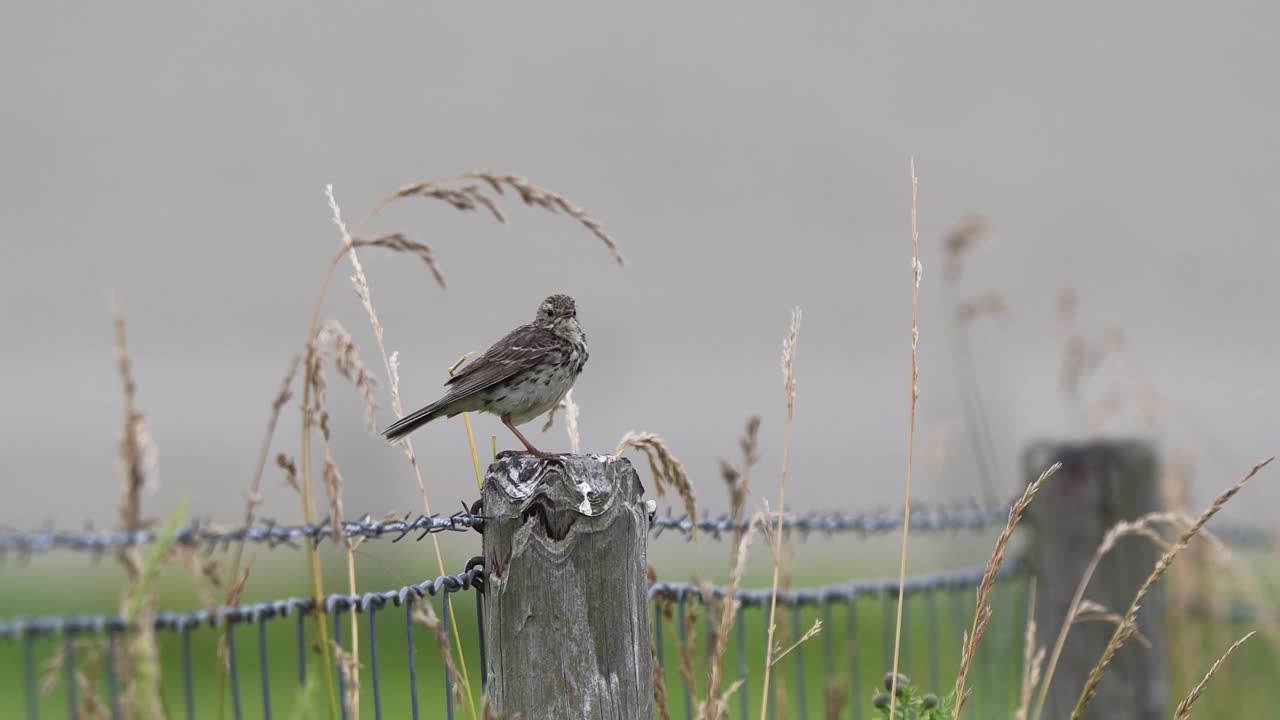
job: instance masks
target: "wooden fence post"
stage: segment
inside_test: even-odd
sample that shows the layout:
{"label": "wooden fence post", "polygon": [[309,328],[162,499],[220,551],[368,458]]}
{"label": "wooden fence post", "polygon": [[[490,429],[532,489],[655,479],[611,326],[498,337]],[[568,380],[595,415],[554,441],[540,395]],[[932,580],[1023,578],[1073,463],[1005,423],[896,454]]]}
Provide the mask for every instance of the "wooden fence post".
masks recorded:
{"label": "wooden fence post", "polygon": [[[1073,443],[1043,441],[1031,444],[1024,456],[1025,473],[1032,480],[1055,461],[1063,463],[1059,472],[1045,484],[1028,511],[1034,537],[1029,554],[1036,577],[1036,643],[1050,655],[1078,584],[1107,530],[1120,521],[1133,519],[1162,508],[1158,463],[1154,449],[1143,441],[1094,439]],[[1119,651],[1104,674],[1084,717],[1090,720],[1163,720],[1168,717],[1169,680],[1167,670],[1165,621],[1166,599],[1164,584],[1158,584],[1143,598],[1137,618],[1139,631],[1150,645],[1132,637]],[[1043,718],[1069,718],[1090,670],[1094,667],[1115,628],[1114,623],[1094,620],[1075,624],[1068,636],[1045,703]],[[1121,539],[1102,561],[1083,597],[1105,606],[1111,612],[1123,614],[1162,552],[1150,539],[1132,536]]]}
{"label": "wooden fence post", "polygon": [[483,490],[484,552],[487,580],[485,592],[486,694],[490,705],[502,718],[517,714],[525,720],[651,720],[653,708],[653,677],[648,606],[647,545],[649,522],[639,479],[629,460],[607,455],[574,455],[548,459],[502,455],[488,469]]}

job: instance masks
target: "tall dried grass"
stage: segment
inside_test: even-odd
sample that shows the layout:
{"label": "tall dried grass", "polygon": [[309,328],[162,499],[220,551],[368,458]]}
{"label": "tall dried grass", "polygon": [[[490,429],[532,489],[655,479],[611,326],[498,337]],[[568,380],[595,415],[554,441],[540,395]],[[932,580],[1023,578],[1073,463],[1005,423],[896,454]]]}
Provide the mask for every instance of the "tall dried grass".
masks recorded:
{"label": "tall dried grass", "polygon": [[[344,246],[350,246],[348,256],[353,268],[352,284],[369,321],[389,379],[391,403],[397,417],[403,416],[403,407],[399,391],[398,354],[387,354],[383,328],[376,311],[367,277],[356,251],[359,242],[353,238],[343,218],[331,184],[326,187],[326,195],[332,215],[332,220],[339,231]],[[380,247],[417,254],[430,268],[438,283],[444,286],[444,280],[427,247],[411,243],[402,237],[392,237],[398,242],[381,245],[371,242],[367,247]],[[419,491],[425,514],[431,514],[431,508],[420,466],[410,440],[401,442]],[[458,686],[466,692],[467,701],[466,706],[473,720],[477,714],[468,677],[460,638],[456,649],[462,665],[464,682]],[[438,539],[434,535],[431,539],[439,574],[446,574]],[[354,594],[354,567],[353,548],[348,547],[349,583]],[[353,614],[353,641],[358,635]],[[371,403],[366,399],[366,413],[371,414]],[[376,431],[376,426],[370,417],[370,431]],[[453,660],[451,653],[447,653],[449,662]]]}
{"label": "tall dried grass", "polygon": [[1113,633],[1098,662],[1089,674],[1072,715],[1072,720],[1079,720],[1096,691],[1098,682],[1121,645],[1136,632],[1136,614],[1142,599],[1150,588],[1165,574],[1176,557],[1200,531],[1207,522],[1228,502],[1263,468],[1275,459],[1269,458],[1255,466],[1239,480],[1220,495],[1159,559],[1151,573],[1137,591],[1129,607],[1123,615],[1123,620]]}
{"label": "tall dried grass", "polygon": [[[169,548],[162,541],[151,549],[151,555],[145,555],[142,546],[131,546],[121,550],[118,557],[126,572],[126,583],[121,599],[121,614],[135,624],[136,630],[121,647],[120,660],[121,676],[125,681],[121,699],[122,705],[134,716],[145,718],[163,718],[163,707],[160,689],[161,670],[154,626],[157,604],[153,586],[156,573]],[[124,413],[118,462],[123,478],[123,486],[120,516],[123,529],[127,531],[142,530],[146,524],[142,515],[142,494],[144,489],[155,486],[155,445],[146,429],[145,417],[136,404],[137,387],[128,348],[126,323],[118,302],[111,300],[117,369],[121,381]]]}
{"label": "tall dried grass", "polygon": [[[735,531],[734,541],[731,545],[729,577],[724,597],[719,604],[719,621],[715,629],[707,656],[706,696],[699,704],[696,716],[703,720],[720,720],[728,713],[729,699],[744,681],[740,678],[727,688],[722,688],[723,659],[727,650],[729,634],[740,607],[737,596],[745,570],[748,553],[756,529],[768,519],[763,515],[757,515],[741,530]],[[758,460],[758,447],[760,419],[757,415],[747,419],[743,435],[739,442],[742,457],[738,467],[722,461],[721,474],[725,482],[731,509],[730,514],[736,527],[740,525],[745,517],[751,469]]]}
{"label": "tall dried grass", "polygon": [[904,497],[904,516],[900,558],[900,570],[895,623],[891,678],[889,690],[890,696],[889,717],[895,717],[898,695],[897,690],[903,611],[906,600],[905,587],[910,526],[915,437],[916,411],[919,394],[918,381],[919,376],[918,353],[919,330],[918,326],[919,310],[919,295],[922,273],[922,265],[919,258],[919,240],[917,220],[918,179],[913,157],[910,162],[911,180],[911,218],[912,274],[911,361],[908,443]]}
{"label": "tall dried grass", "polygon": [[[506,224],[507,220],[495,199],[485,195],[485,185],[496,196],[503,196],[505,189],[513,190],[525,205],[542,209],[555,214],[564,214],[575,220],[603,243],[619,266],[625,262],[616,243],[590,215],[558,193],[540,187],[517,175],[488,172],[470,172],[453,177],[430,180],[408,185],[379,201],[359,223],[361,227],[387,206],[401,199],[417,197],[443,201],[462,211],[485,210],[501,223]],[[483,186],[469,181],[480,181]]]}
{"label": "tall dried grass", "polygon": [[1034,481],[1027,486],[1023,494],[1012,506],[1007,523],[997,539],[977,591],[975,613],[969,632],[965,633],[961,654],[961,659],[954,687],[954,700],[952,720],[958,720],[971,691],[966,685],[967,677],[978,648],[988,626],[993,612],[989,600],[999,569],[1003,563],[1007,547],[1017,526],[1026,510],[1044,482],[1060,469],[1061,463],[1055,463],[1046,470]]}
{"label": "tall dried grass", "polygon": [[1217,674],[1227,660],[1247,641],[1258,631],[1251,631],[1232,644],[1212,665],[1204,677],[1192,691],[1180,702],[1175,711],[1174,720],[1187,720],[1190,716],[1190,712],[1192,708],[1204,692],[1212,678]]}
{"label": "tall dried grass", "polygon": [[668,489],[674,490],[682,500],[686,514],[692,521],[697,519],[697,503],[691,482],[682,462],[672,454],[664,440],[654,433],[629,431],[619,441],[613,454],[620,456],[628,449],[640,450],[648,462],[654,482],[656,495],[663,497]]}
{"label": "tall dried grass", "polygon": [[783,532],[782,525],[785,513],[785,493],[789,470],[790,451],[793,431],[796,382],[794,365],[802,313],[798,306],[792,309],[790,326],[783,342],[781,365],[786,403],[786,410],[776,527],[773,534],[773,572],[768,619],[766,649],[766,659],[762,684],[761,720],[767,718],[769,683],[774,654],[774,639],[777,622],[777,598],[780,572],[782,564],[781,556]]}

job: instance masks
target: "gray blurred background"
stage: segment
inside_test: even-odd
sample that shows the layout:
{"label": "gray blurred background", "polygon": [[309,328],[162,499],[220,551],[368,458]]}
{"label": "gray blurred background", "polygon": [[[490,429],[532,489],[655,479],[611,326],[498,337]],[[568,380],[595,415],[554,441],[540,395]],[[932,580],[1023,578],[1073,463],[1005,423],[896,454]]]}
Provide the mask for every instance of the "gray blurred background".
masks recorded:
{"label": "gray blurred background", "polygon": [[[565,195],[604,223],[630,262],[619,270],[596,240],[568,219],[508,204],[509,228],[420,199],[388,209],[373,230],[405,232],[434,246],[451,284],[442,292],[416,260],[369,250],[362,254],[390,348],[400,351],[406,405],[435,400],[448,365],[531,318],[539,299],[555,291],[576,296],[593,355],[576,389],[585,451],[609,451],[627,429],[657,431],[685,462],[707,507],[725,508],[717,461],[732,457],[746,416],[763,415],[763,452],[755,489],[775,493],[785,405],[778,357],[791,306],[803,307],[790,506],[859,508],[900,502],[907,444],[911,306],[909,157],[917,160],[922,262],[917,494],[922,500],[981,497],[984,486],[967,438],[952,319],[954,300],[997,291],[1008,310],[969,329],[1006,496],[1028,439],[1081,432],[1058,386],[1065,339],[1055,302],[1063,287],[1078,293],[1080,328],[1124,332],[1125,355],[1107,360],[1084,388],[1085,406],[1134,379],[1159,391],[1171,447],[1196,453],[1199,498],[1276,449],[1276,248],[1271,229],[1280,118],[1274,5],[1259,3],[900,4],[896,3],[275,3],[37,5],[8,2],[0,13],[0,154],[4,230],[0,525],[111,526],[120,485],[112,467],[122,411],[106,297],[114,289],[127,315],[140,400],[159,448],[159,489],[145,509],[162,516],[185,495],[198,515],[229,522],[239,515],[272,397],[291,354],[299,351],[324,268],[339,242],[322,190],[330,182],[351,220],[403,183],[472,170],[512,171]],[[355,393],[335,380],[331,393],[348,516],[421,507],[402,455],[363,429]],[[435,508],[449,512],[477,498],[462,423],[436,423],[415,435]],[[942,237],[971,213],[991,219],[990,239],[970,253],[955,291],[944,289]],[[383,366],[343,265],[324,310],[352,330],[381,379]],[[296,522],[297,503],[270,468],[265,514]],[[475,419],[482,443],[516,444],[495,418]],[[275,448],[296,453],[299,416],[287,410]],[[562,429],[541,437],[531,422],[534,442],[567,450]],[[1143,431],[1125,408],[1109,429]],[[1265,501],[1233,507],[1234,513],[1266,515]],[[1249,488],[1254,500],[1277,497],[1266,485]],[[393,419],[384,395],[378,424]]]}

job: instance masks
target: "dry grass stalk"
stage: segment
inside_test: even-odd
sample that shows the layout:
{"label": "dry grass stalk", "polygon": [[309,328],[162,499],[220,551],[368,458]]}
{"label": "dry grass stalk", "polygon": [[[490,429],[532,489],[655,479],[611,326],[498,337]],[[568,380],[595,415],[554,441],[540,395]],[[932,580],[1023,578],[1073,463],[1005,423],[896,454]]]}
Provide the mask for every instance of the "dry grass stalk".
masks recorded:
{"label": "dry grass stalk", "polygon": [[[73,677],[79,702],[76,711],[76,716],[88,720],[105,720],[110,716],[108,707],[98,696],[94,680],[102,670],[105,659],[106,650],[99,641],[75,640],[69,645],[77,660]],[[39,692],[46,697],[65,679],[65,667],[68,660],[68,644],[60,644],[54,653],[41,667],[42,677]]]}
{"label": "dry grass stalk", "polygon": [[828,682],[825,689],[826,698],[825,707],[825,720],[841,720],[844,715],[844,710],[849,700],[849,687],[842,681],[833,681]]}
{"label": "dry grass stalk", "polygon": [[697,644],[697,624],[698,614],[695,610],[687,608],[681,621],[683,625],[684,638],[679,647],[679,661],[678,671],[681,677],[688,687],[696,693],[696,683],[694,675],[694,667]]}
{"label": "dry grass stalk", "polygon": [[[745,567],[745,563],[754,530],[763,518],[757,517],[742,530],[736,532],[735,541],[731,546],[729,579],[724,597],[718,605],[719,623],[713,632],[708,653],[707,697],[699,706],[697,716],[703,720],[718,720],[727,714],[730,691],[720,692],[723,656],[727,650],[729,633],[740,606],[736,598]],[[749,476],[751,468],[757,461],[758,433],[761,419],[754,415],[747,420],[744,434],[739,444],[742,451],[742,459],[740,469],[725,462],[721,464],[722,476],[725,480],[730,499],[731,515],[736,526],[743,520],[749,491]],[[740,681],[732,685],[731,690],[740,685]]]}
{"label": "dry grass stalk", "polygon": [[323,478],[329,502],[330,529],[335,542],[340,542],[342,537],[341,525],[343,514],[343,480],[336,462],[332,456],[328,443],[325,443],[324,454]]}
{"label": "dry grass stalk", "polygon": [[285,471],[285,483],[301,495],[301,488],[298,478],[298,470],[295,460],[290,456],[282,452],[277,455],[276,462],[277,467]]}
{"label": "dry grass stalk", "polygon": [[215,607],[218,601],[215,596],[214,591],[222,588],[224,584],[220,562],[214,558],[202,556],[199,550],[191,546],[184,546],[175,547],[175,551],[182,560],[184,565],[194,582],[199,599],[203,607],[210,608]]}
{"label": "dry grass stalk", "polygon": [[818,634],[824,628],[820,619],[815,619],[814,624],[803,635],[784,650],[776,651],[772,654],[772,663],[776,665],[780,661],[787,655],[802,644]]}
{"label": "dry grass stalk", "polygon": [[344,649],[340,644],[334,643],[333,650],[339,673],[343,676],[345,693],[342,699],[346,717],[359,717],[359,672],[360,668],[357,655]]}
{"label": "dry grass stalk", "polygon": [[443,622],[435,612],[432,603],[426,598],[422,598],[416,605],[413,612],[413,621],[429,629],[439,648],[446,665],[446,669],[452,680],[454,699],[461,705],[464,701],[462,693],[467,684],[463,674],[450,651],[449,638],[445,630]]}
{"label": "dry grass stalk", "polygon": [[402,233],[394,233],[374,238],[350,238],[344,248],[353,251],[358,248],[372,247],[386,249],[391,251],[413,255],[423,262],[431,272],[438,285],[442,288],[447,288],[447,283],[439,264],[435,261],[432,248],[427,244],[412,240]]}
{"label": "dry grass stalk", "polygon": [[[1102,622],[1111,624],[1118,627],[1124,623],[1124,618],[1120,614],[1110,610],[1100,603],[1086,599],[1081,604],[1071,621],[1072,625],[1088,622]],[[1146,648],[1150,649],[1151,643],[1135,626],[1133,637]]]}
{"label": "dry grass stalk", "polygon": [[896,717],[897,687],[901,639],[901,630],[904,607],[906,601],[905,586],[910,525],[916,413],[919,392],[918,387],[919,293],[923,268],[919,258],[917,214],[918,179],[916,174],[914,158],[910,162],[911,178],[911,227],[913,283],[912,288],[911,361],[908,452],[904,493],[904,517],[900,559],[900,573],[897,597],[891,681],[889,689],[890,699],[889,717]]}
{"label": "dry grass stalk", "polygon": [[[117,460],[117,467],[123,478],[123,496],[120,508],[120,516],[124,529],[130,531],[140,529],[143,525],[141,510],[141,493],[148,485],[148,462],[155,460],[154,444],[146,431],[145,418],[136,405],[136,383],[132,374],[132,363],[127,346],[127,327],[119,305],[112,301],[111,308],[115,338],[117,369],[122,384],[124,404],[124,418]],[[132,577],[140,572],[139,549],[122,552],[122,562]]]}
{"label": "dry grass stalk", "polygon": [[330,319],[323,324],[317,337],[318,344],[329,349],[333,365],[340,375],[349,382],[360,392],[364,405],[364,416],[366,425],[370,432],[376,432],[377,427],[375,414],[377,406],[375,392],[379,382],[365,364],[358,347],[350,333],[336,320]]}
{"label": "dry grass stalk", "polygon": [[981,581],[977,590],[976,607],[971,627],[965,635],[960,664],[954,688],[955,704],[951,720],[958,719],[971,692],[966,686],[966,679],[977,650],[991,618],[992,609],[988,601],[1011,537],[1022,516],[1044,482],[1060,469],[1062,463],[1054,463],[1026,488],[1023,495],[1012,505],[1006,525],[997,539],[994,549],[988,561]]}
{"label": "dry grass stalk", "polygon": [[[1130,521],[1121,521],[1108,529],[1081,577],[1049,657],[1045,678],[1037,698],[1035,717],[1040,717],[1047,699],[1048,689],[1053,678],[1071,628],[1075,623],[1084,619],[1101,619],[1121,623],[1124,619],[1097,603],[1085,599],[1084,594],[1105,555],[1109,553],[1122,538],[1132,536],[1146,538],[1167,551],[1171,546],[1155,529],[1161,526],[1176,526],[1191,527],[1195,521],[1181,513],[1156,511]],[[1081,618],[1086,613],[1092,613],[1092,618]],[[1206,530],[1203,537],[1211,538]]]}
{"label": "dry grass stalk", "polygon": [[[293,396],[292,386],[300,364],[300,357],[295,355],[290,361],[278,391],[271,404],[271,410],[263,440],[259,451],[254,474],[247,491],[243,526],[248,527],[253,524],[255,511],[262,499],[261,484],[275,431],[281,412]],[[243,539],[237,543],[228,577],[235,578],[239,577],[245,544]],[[296,467],[291,474],[296,487]]]}
{"label": "dry grass stalk", "polygon": [[1136,593],[1123,617],[1124,622],[1116,629],[1097,663],[1090,673],[1072,715],[1072,720],[1077,720],[1082,714],[1095,693],[1102,674],[1119,648],[1136,631],[1135,620],[1140,602],[1150,588],[1165,574],[1180,551],[1187,546],[1209,520],[1242,489],[1245,484],[1275,458],[1269,458],[1255,466],[1244,476],[1220,495],[1201,515],[1192,526],[1185,530],[1174,544],[1157,562],[1153,570]]}
{"label": "dry grass stalk", "polygon": [[570,389],[555,407],[547,413],[546,420],[540,431],[544,433],[553,428],[556,412],[564,411],[566,429],[569,440],[571,454],[578,454],[580,446],[580,438],[578,422],[579,414],[579,407],[572,397],[572,389]]}
{"label": "dry grass stalk", "polygon": [[988,235],[989,223],[985,218],[973,217],[958,223],[947,235],[944,240],[944,278],[949,282],[954,282],[959,279],[963,271],[963,258],[971,249],[975,247]]}
{"label": "dry grass stalk", "polygon": [[1202,680],[1176,708],[1174,720],[1185,720],[1190,717],[1190,711],[1203,693],[1211,679],[1215,676],[1227,660],[1248,640],[1258,631],[1251,631],[1232,644],[1221,657],[1214,662]]}
{"label": "dry grass stalk", "polygon": [[802,313],[800,307],[795,307],[792,311],[788,332],[784,339],[781,363],[786,404],[786,410],[777,520],[773,541],[773,572],[767,630],[766,657],[762,687],[761,720],[765,720],[768,706],[768,694],[777,617],[776,609],[779,580],[783,520],[785,511],[785,493],[789,470],[789,460],[793,428],[796,384],[794,364]]}
{"label": "dry grass stalk", "polygon": [[[156,596],[150,586],[141,546],[122,549],[118,556],[127,573],[127,582],[121,597],[122,614],[137,621],[138,629],[122,647],[120,668],[124,684],[121,701],[132,712],[144,717],[160,717],[162,712],[159,683],[159,651],[152,622],[156,612]],[[136,400],[137,387],[132,370],[132,361],[128,351],[126,323],[118,304],[113,300],[111,304],[115,339],[117,370],[121,380],[124,408],[118,464],[124,479],[120,515],[123,528],[130,531],[141,529],[145,524],[142,517],[141,496],[143,490],[154,483],[155,445],[146,429],[144,416],[138,408]]]}
{"label": "dry grass stalk", "polygon": [[685,511],[691,520],[696,520],[696,500],[690,480],[683,465],[670,451],[664,440],[654,433],[629,431],[619,441],[614,454],[621,455],[628,449],[636,449],[644,454],[649,464],[657,496],[664,496],[668,486],[676,492],[682,500]]}
{"label": "dry grass stalk", "polygon": [[720,617],[715,633],[714,644],[708,658],[707,698],[699,709],[698,716],[703,720],[719,720],[727,713],[729,692],[722,693],[720,689],[723,658],[727,650],[729,634],[741,605],[736,598],[745,569],[746,560],[755,529],[759,523],[765,521],[761,516],[752,521],[733,546],[733,563],[724,597],[720,606]]}
{"label": "dry grass stalk", "polygon": [[1014,715],[1014,720],[1027,720],[1031,701],[1034,690],[1040,681],[1040,676],[1045,654],[1045,647],[1035,645],[1037,626],[1035,620],[1036,590],[1035,579],[1031,578],[1028,596],[1027,622],[1024,637],[1024,652],[1020,694],[1020,701]]}
{"label": "dry grass stalk", "polygon": [[[346,254],[353,268],[352,284],[369,320],[387,374],[392,408],[398,419],[404,415],[399,389],[398,353],[387,353],[383,328],[372,300],[370,285],[356,250],[358,245],[344,221],[331,184],[326,186],[326,196],[331,212],[331,218],[340,233],[343,249],[339,255]],[[388,236],[380,247],[416,254],[430,269],[442,288],[445,282],[428,246],[412,242],[403,237]],[[431,508],[421,470],[411,441],[406,439],[399,443],[413,472],[426,515],[431,515]],[[462,660],[464,686],[468,700],[467,707],[472,718],[477,717],[476,707],[471,700],[471,690],[460,638],[456,640],[458,655]],[[438,570],[442,575],[446,573],[438,539],[433,535],[431,539]]]}
{"label": "dry grass stalk", "polygon": [[[352,540],[348,538],[345,543],[348,581],[348,594],[354,597],[359,595],[357,588],[355,554],[356,547],[361,543],[363,539]],[[360,653],[360,615],[353,611],[349,616],[351,638],[350,647],[350,652],[353,658],[358,658]],[[353,669],[355,681],[350,684],[354,687],[347,688],[348,693],[351,697],[351,706],[358,709],[360,688],[359,679],[359,665]],[[364,520],[370,519],[366,515]]]}
{"label": "dry grass stalk", "polygon": [[377,203],[361,221],[361,228],[387,205],[405,198],[418,197],[443,201],[462,211],[485,210],[501,223],[506,224],[506,219],[494,199],[487,196],[480,185],[468,184],[455,187],[458,182],[481,181],[497,196],[504,195],[506,189],[514,190],[525,205],[542,209],[555,214],[563,214],[571,217],[601,241],[619,265],[624,265],[624,260],[615,242],[603,229],[598,221],[557,193],[536,186],[524,178],[514,175],[489,172],[471,172],[455,177],[424,181],[405,186]]}
{"label": "dry grass stalk", "polygon": [[[664,670],[658,661],[655,638],[651,635],[650,640],[651,662],[654,675],[654,700],[658,717],[664,720],[671,720]],[[659,608],[665,615],[669,616],[669,603],[665,603],[664,599],[660,598],[655,601]]]}

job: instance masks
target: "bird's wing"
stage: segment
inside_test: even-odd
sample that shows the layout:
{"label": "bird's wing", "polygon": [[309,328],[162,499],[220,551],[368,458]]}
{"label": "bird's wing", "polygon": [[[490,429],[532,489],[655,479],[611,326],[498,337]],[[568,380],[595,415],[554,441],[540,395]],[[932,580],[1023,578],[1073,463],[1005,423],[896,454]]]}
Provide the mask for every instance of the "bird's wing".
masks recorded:
{"label": "bird's wing", "polygon": [[482,356],[467,364],[445,383],[451,388],[446,397],[452,400],[466,396],[490,387],[532,367],[554,347],[558,338],[547,330],[526,324],[516,329],[490,347]]}

